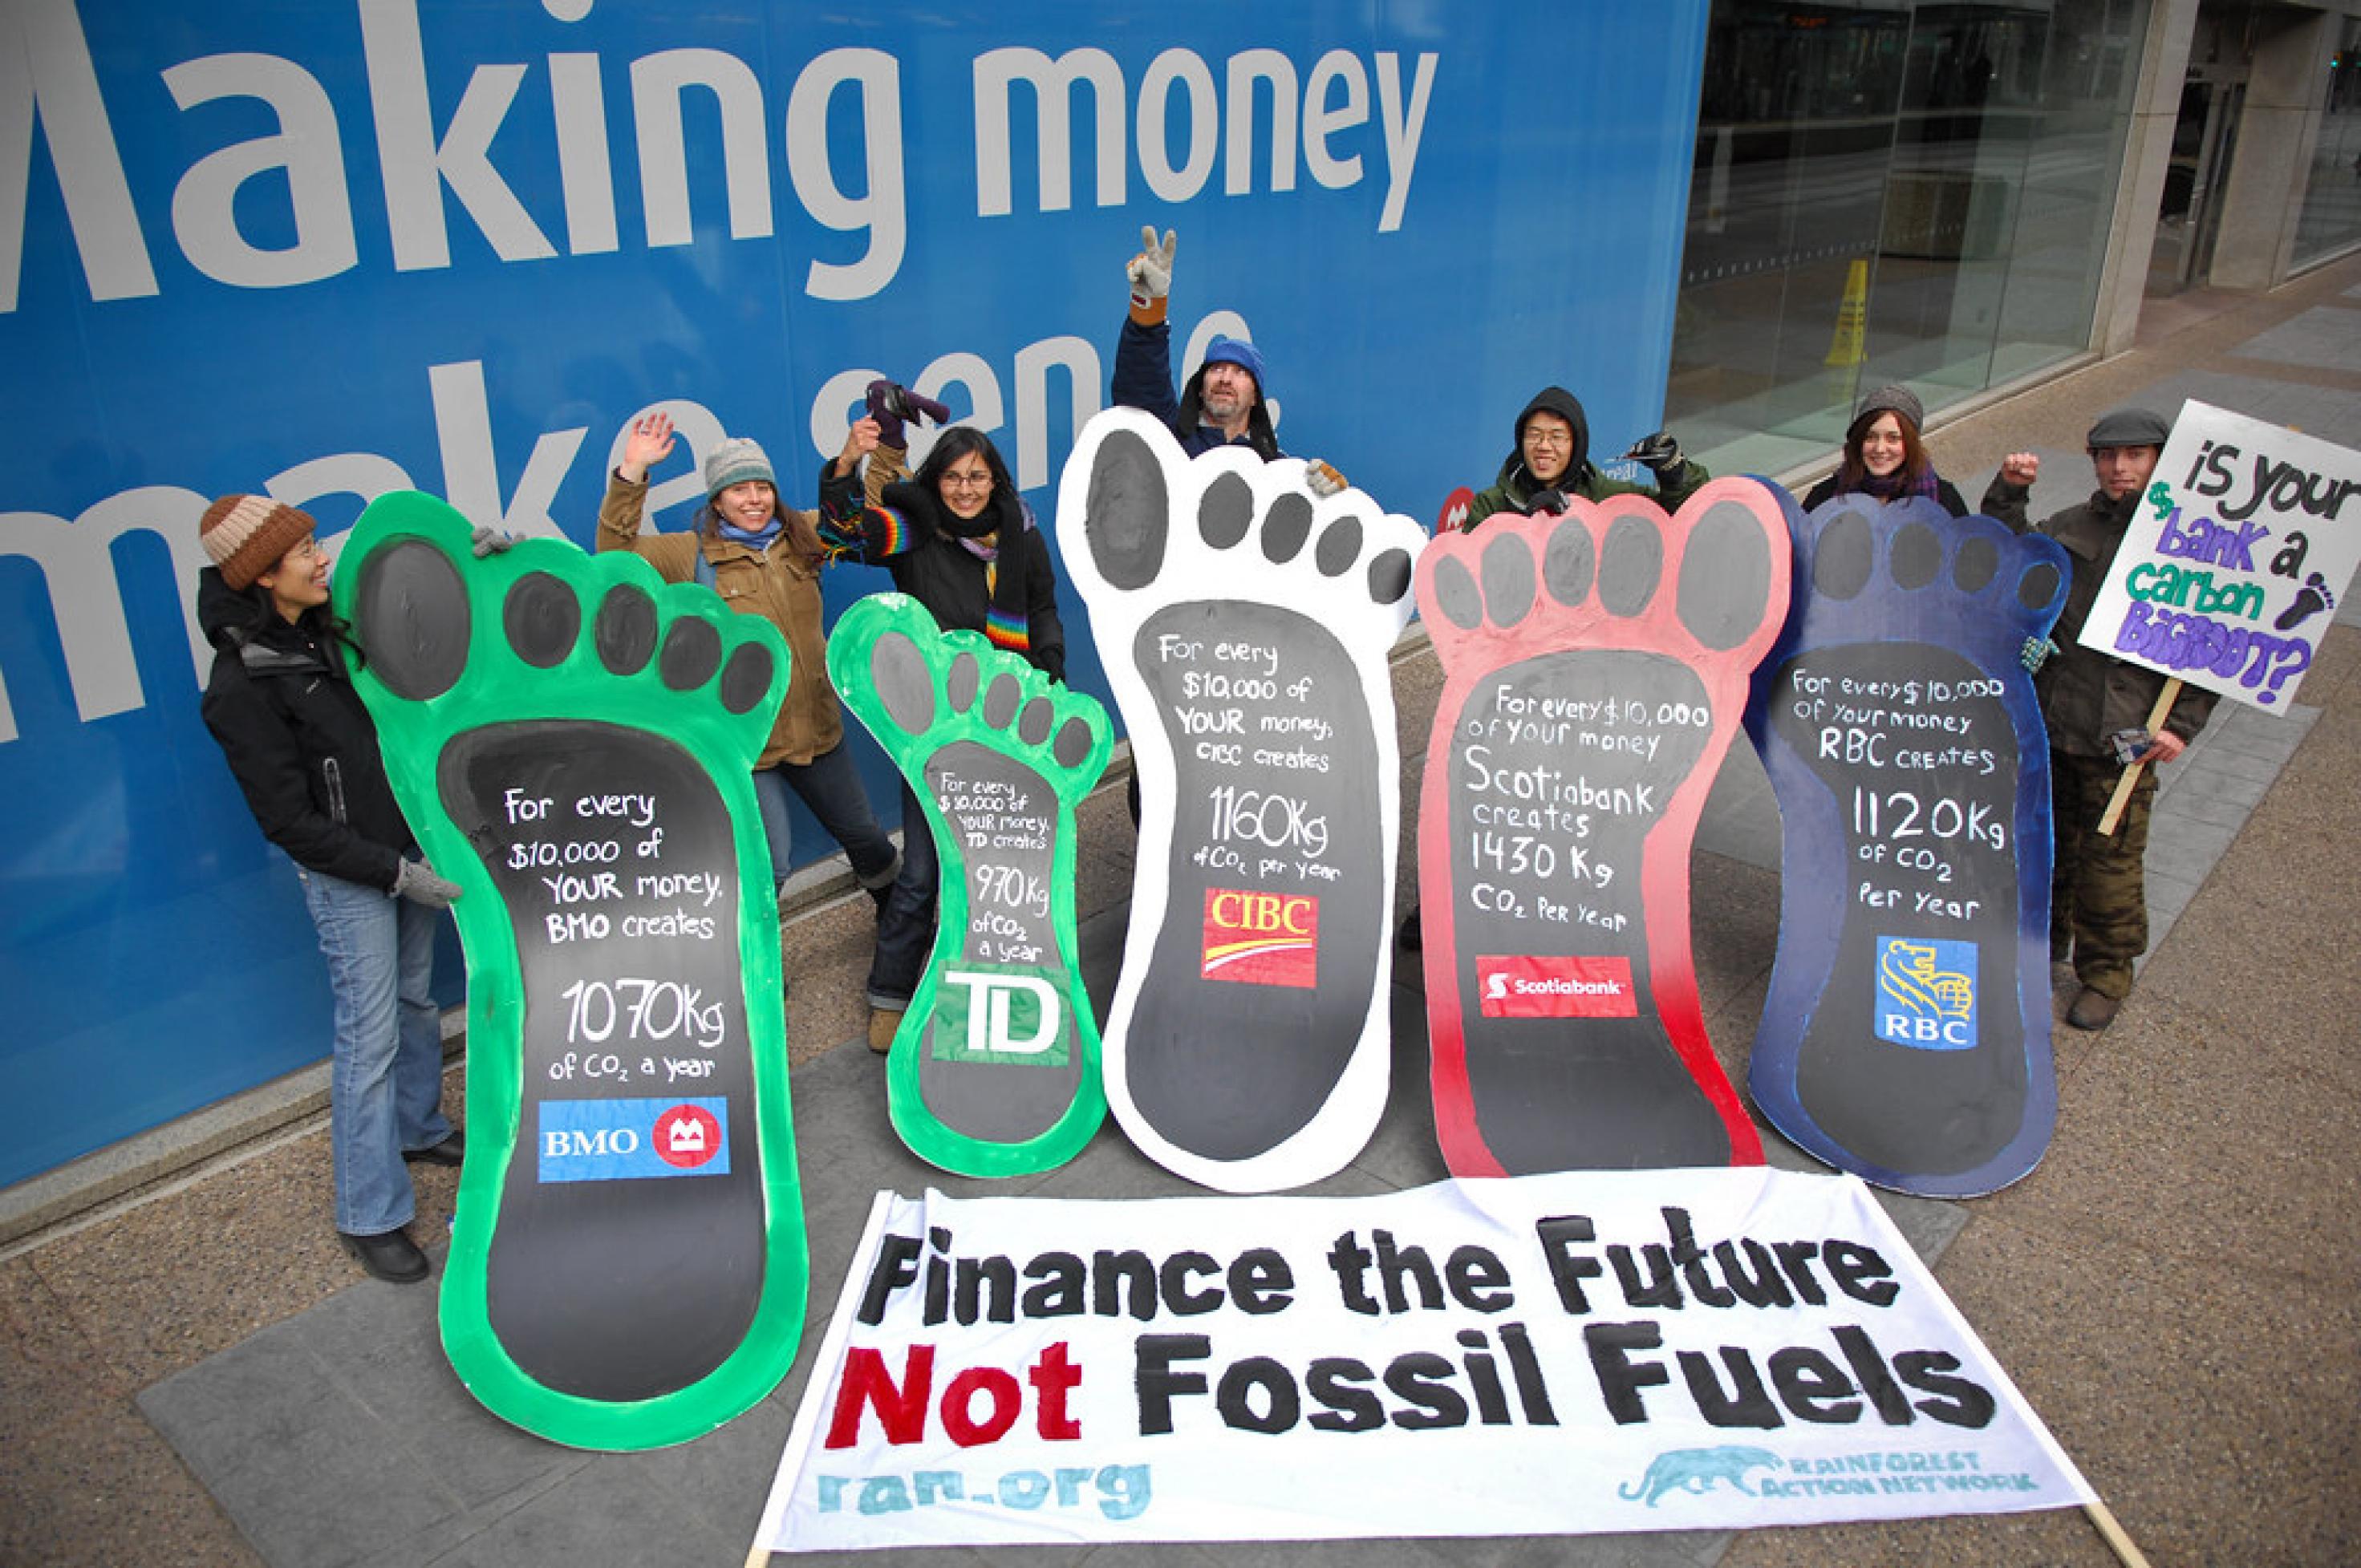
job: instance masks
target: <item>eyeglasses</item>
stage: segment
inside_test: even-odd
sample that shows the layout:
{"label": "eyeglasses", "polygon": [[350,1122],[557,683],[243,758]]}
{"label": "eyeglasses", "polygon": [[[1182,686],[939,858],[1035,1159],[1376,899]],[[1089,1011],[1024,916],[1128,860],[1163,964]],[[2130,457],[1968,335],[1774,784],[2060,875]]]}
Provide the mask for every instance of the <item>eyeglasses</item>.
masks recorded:
{"label": "eyeglasses", "polygon": [[994,481],[991,474],[987,471],[979,473],[945,472],[939,482],[942,488],[948,489],[962,489],[989,488]]}
{"label": "eyeglasses", "polygon": [[308,535],[290,548],[286,554],[287,558],[305,560],[317,558],[323,552],[315,538]]}
{"label": "eyeglasses", "polygon": [[1523,444],[1528,446],[1561,448],[1570,448],[1573,439],[1571,432],[1553,432],[1535,429],[1527,431],[1523,437]]}

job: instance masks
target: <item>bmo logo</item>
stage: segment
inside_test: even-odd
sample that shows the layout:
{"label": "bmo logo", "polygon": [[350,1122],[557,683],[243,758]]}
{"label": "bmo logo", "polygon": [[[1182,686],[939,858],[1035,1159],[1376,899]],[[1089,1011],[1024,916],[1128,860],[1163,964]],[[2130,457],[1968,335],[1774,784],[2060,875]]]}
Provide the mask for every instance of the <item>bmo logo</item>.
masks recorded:
{"label": "bmo logo", "polygon": [[1206,890],[1202,923],[1202,977],[1209,981],[1310,988],[1316,985],[1320,902],[1315,895],[1273,894],[1214,888]]}
{"label": "bmo logo", "polygon": [[1627,1018],[1638,1015],[1638,998],[1628,957],[1523,956],[1477,956],[1476,968],[1481,1016],[1512,1018]]}
{"label": "bmo logo", "polygon": [[728,1103],[724,1097],[692,1099],[545,1100],[539,1102],[535,1146],[538,1180],[552,1183],[729,1174]]}

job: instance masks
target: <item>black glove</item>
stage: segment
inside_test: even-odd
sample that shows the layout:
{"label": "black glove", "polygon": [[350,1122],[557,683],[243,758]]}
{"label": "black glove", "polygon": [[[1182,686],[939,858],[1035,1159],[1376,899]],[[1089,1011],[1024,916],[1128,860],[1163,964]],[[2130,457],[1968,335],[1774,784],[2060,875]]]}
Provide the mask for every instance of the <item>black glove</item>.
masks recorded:
{"label": "black glove", "polygon": [[948,422],[950,410],[939,401],[913,393],[908,389],[883,378],[868,383],[864,399],[866,412],[880,424],[880,443],[901,450],[907,447],[906,422],[915,422],[923,418],[940,427]]}
{"label": "black glove", "polygon": [[1686,461],[1675,438],[1667,431],[1659,431],[1635,443],[1624,455],[1627,459],[1637,461],[1655,474],[1661,482],[1668,481],[1685,466]]}
{"label": "black glove", "polygon": [[1541,490],[1530,499],[1526,509],[1528,515],[1562,514],[1569,509],[1568,498],[1554,487]]}

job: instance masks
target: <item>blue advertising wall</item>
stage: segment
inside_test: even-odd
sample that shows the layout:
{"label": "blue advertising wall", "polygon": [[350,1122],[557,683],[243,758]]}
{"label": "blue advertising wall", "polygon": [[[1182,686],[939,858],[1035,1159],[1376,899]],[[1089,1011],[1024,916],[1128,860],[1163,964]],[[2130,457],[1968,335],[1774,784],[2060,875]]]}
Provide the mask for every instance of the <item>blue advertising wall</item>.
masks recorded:
{"label": "blue advertising wall", "polygon": [[[908,380],[994,435],[1044,521],[1073,432],[1102,405],[1141,224],[1178,229],[1173,342],[1190,367],[1213,331],[1252,337],[1268,356],[1287,449],[1329,460],[1390,509],[1430,519],[1454,485],[1489,483],[1526,397],[1554,381],[1585,398],[1598,455],[1655,428],[1666,370],[1705,26],[1706,0],[1659,7],[1321,0],[1290,5],[1017,0],[969,12],[730,0],[13,1],[0,16],[0,426],[11,433],[0,486],[0,964],[3,1185],[325,1056],[330,1028],[325,972],[289,863],[264,844],[196,710],[210,656],[193,625],[198,514],[215,494],[262,490],[314,513],[332,549],[368,499],[399,487],[439,493],[478,521],[586,543],[627,423],[661,403],[697,450],[724,432],[763,441],[790,499],[807,506],[872,375]],[[687,450],[658,472],[655,526],[683,527],[700,495]],[[1105,696],[1080,605],[1066,596],[1074,684]],[[834,573],[832,609],[884,585],[882,573]],[[892,773],[862,739],[873,794],[891,817]],[[798,860],[833,849],[804,820]]]}

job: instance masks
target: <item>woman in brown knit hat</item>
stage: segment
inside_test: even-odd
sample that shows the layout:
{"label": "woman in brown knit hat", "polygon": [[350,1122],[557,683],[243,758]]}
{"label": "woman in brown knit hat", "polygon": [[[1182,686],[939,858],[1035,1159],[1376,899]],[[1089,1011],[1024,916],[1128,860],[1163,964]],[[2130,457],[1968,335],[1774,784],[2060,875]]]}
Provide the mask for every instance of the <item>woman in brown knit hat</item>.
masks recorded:
{"label": "woman in brown knit hat", "polygon": [[[201,709],[263,833],[292,861],[329,967],[335,1006],[330,1109],[335,1225],[346,1245],[373,1277],[405,1284],[426,1277],[427,1258],[403,1229],[415,1213],[406,1161],[459,1165],[463,1141],[440,1112],[442,1045],[431,980],[437,915],[460,891],[415,855],[416,842],[395,801],[379,753],[374,726],[348,675],[361,653],[327,609],[329,561],[308,514],[262,496],[234,495],[217,499],[202,517],[200,536],[213,564],[199,574],[199,621],[217,653]],[[478,528],[477,554],[507,547],[506,536]]]}

